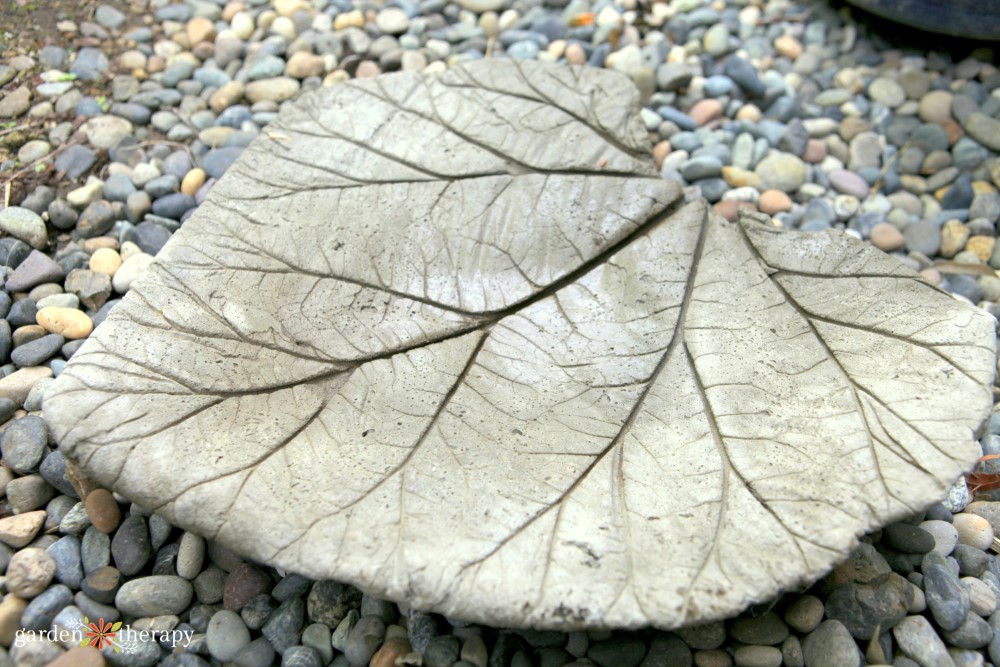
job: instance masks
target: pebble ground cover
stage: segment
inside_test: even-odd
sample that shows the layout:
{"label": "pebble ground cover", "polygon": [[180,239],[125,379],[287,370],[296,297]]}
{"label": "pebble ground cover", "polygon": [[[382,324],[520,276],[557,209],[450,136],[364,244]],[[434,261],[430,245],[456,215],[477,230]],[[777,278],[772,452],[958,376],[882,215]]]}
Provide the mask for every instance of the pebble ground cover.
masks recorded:
{"label": "pebble ground cover", "polygon": [[[13,47],[0,67],[1,168],[10,204],[0,215],[0,258],[4,266],[0,329],[2,438],[0,559],[6,593],[0,605],[0,661],[18,665],[270,665],[747,665],[979,665],[1000,661],[1000,567],[991,549],[1000,520],[1000,505],[960,481],[944,503],[865,538],[850,560],[808,590],[792,591],[733,620],[675,631],[553,633],[478,627],[377,600],[336,582],[317,582],[258,566],[99,489],[72,483],[40,417],[45,388],[243,149],[300,90],[393,70],[436,70],[479,57],[552,60],[618,70],[633,78],[645,101],[642,114],[661,175],[708,199],[727,218],[744,205],[766,212],[788,229],[844,228],[904,261],[938,286],[995,314],[1000,292],[995,224],[1000,216],[1000,76],[990,49],[932,50],[927,37],[895,46],[841,7],[818,2],[673,0],[665,3],[495,0],[360,3],[293,0],[171,3],[154,1],[124,13],[114,5],[95,5],[92,15],[57,21],[43,48]],[[126,622],[133,628],[191,633],[186,646],[144,641],[132,653],[77,647],[22,632],[73,627],[84,617]],[[993,418],[981,438],[984,454],[1000,454],[1000,419]]]}

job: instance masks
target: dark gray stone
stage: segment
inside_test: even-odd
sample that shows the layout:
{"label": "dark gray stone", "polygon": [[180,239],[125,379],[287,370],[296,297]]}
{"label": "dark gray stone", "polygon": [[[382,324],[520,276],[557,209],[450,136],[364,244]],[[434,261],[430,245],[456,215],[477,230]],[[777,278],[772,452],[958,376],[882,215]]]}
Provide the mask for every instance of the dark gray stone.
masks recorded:
{"label": "dark gray stone", "polygon": [[22,368],[41,365],[45,361],[58,354],[65,341],[64,337],[58,334],[50,334],[16,347],[11,353],[10,358],[15,365]]}
{"label": "dark gray stone", "polygon": [[26,298],[13,303],[7,315],[6,321],[13,330],[23,326],[36,324],[37,309],[34,301]]}
{"label": "dark gray stone", "polygon": [[[0,265],[8,267],[15,270],[31,252],[30,246],[18,239],[8,237],[0,239]],[[7,306],[9,309],[9,295],[8,298]]]}
{"label": "dark gray stone", "polygon": [[903,553],[924,554],[932,550],[934,546],[934,539],[928,532],[917,526],[901,522],[888,525],[883,528],[883,539],[892,547]]}
{"label": "dark gray stone", "polygon": [[[442,635],[432,638],[429,642],[426,649],[423,654],[424,663],[425,667],[451,667],[460,657],[461,644],[458,638],[453,635]],[[363,616],[360,620],[367,618]]]}
{"label": "dark gray stone", "polygon": [[155,256],[171,237],[171,232],[161,225],[156,223],[148,222],[144,222],[137,224],[133,232],[132,239],[144,252]]}
{"label": "dark gray stone", "polygon": [[[349,610],[359,608],[361,603],[361,592],[351,586],[328,580],[315,582],[311,587],[308,598],[308,614],[310,622],[317,622],[325,624],[331,628],[336,628],[346,615]],[[275,592],[281,584],[275,587]]]}
{"label": "dark gray stone", "polygon": [[437,625],[433,617],[429,614],[413,609],[409,609],[407,613],[407,621],[408,637],[412,647],[417,651],[422,653],[426,648],[432,638],[438,635],[438,630]]}
{"label": "dark gray stone", "polygon": [[[51,451],[46,455],[39,468],[39,472],[46,482],[61,493],[77,500],[78,496],[76,490],[67,477],[67,465],[65,457],[60,450]],[[0,415],[0,421],[2,421],[2,415]]]}
{"label": "dark gray stone", "polygon": [[204,157],[202,161],[203,168],[209,176],[216,179],[221,178],[225,172],[240,155],[243,149],[239,147],[224,147],[210,150]]}
{"label": "dark gray stone", "polygon": [[76,226],[76,234],[83,238],[91,238],[104,235],[111,229],[115,219],[114,211],[109,203],[104,200],[97,200],[88,205],[79,216]]}
{"label": "dark gray stone", "polygon": [[69,230],[74,227],[78,218],[78,212],[64,199],[57,199],[48,207],[49,221],[53,227],[62,230]]}
{"label": "dark gray stone", "polygon": [[298,644],[305,621],[305,603],[300,597],[284,601],[271,615],[261,629],[263,636],[267,638],[277,653],[282,654],[290,647]]}
{"label": "dark gray stone", "polygon": [[730,55],[726,60],[724,68],[724,72],[751,97],[761,97],[764,95],[766,88],[757,71],[749,61],[734,55]]}
{"label": "dark gray stone", "polygon": [[276,609],[271,596],[266,594],[261,594],[256,596],[246,603],[240,611],[241,618],[250,630],[257,630],[261,629],[272,613]]}
{"label": "dark gray stone", "polygon": [[20,205],[23,208],[28,209],[40,215],[47,210],[56,197],[55,192],[50,188],[41,184],[33,190],[32,193],[23,200]]}
{"label": "dark gray stone", "polygon": [[586,656],[601,667],[636,667],[641,663],[646,653],[646,643],[638,637],[633,635],[620,634],[607,639],[595,642],[591,645]]}
{"label": "dark gray stone", "polygon": [[132,515],[123,521],[116,532],[111,543],[111,553],[116,567],[126,576],[131,576],[140,572],[152,556],[153,552],[150,543],[148,530],[144,518]]}
{"label": "dark gray stone", "polygon": [[184,213],[196,206],[194,198],[188,195],[178,192],[168,194],[154,200],[152,206],[152,210],[155,215],[176,220],[180,219]]}

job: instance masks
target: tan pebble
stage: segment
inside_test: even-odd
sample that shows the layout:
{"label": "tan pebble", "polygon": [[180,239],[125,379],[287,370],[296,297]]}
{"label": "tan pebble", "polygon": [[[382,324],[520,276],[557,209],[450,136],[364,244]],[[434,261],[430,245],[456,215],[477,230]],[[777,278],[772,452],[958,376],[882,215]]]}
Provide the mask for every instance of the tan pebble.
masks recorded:
{"label": "tan pebble", "polygon": [[817,628],[824,616],[824,606],[822,600],[813,595],[801,595],[789,606],[784,615],[784,620],[795,630],[802,633],[808,633]]}
{"label": "tan pebble", "polygon": [[40,310],[36,315],[36,321],[50,333],[58,333],[69,339],[79,339],[86,338],[93,330],[93,322],[90,317],[80,310],[68,308],[48,307]]}
{"label": "tan pebble", "polygon": [[45,550],[37,548],[28,548],[17,551],[10,559],[6,574],[6,583],[8,591],[24,599],[30,599],[35,597],[45,590],[54,577],[56,570],[56,564],[54,558]]}
{"label": "tan pebble", "polygon": [[761,110],[755,104],[745,104],[737,112],[735,118],[736,120],[741,121],[756,122],[760,120],[762,116]]}
{"label": "tan pebble", "polygon": [[102,248],[109,248],[117,251],[119,244],[118,240],[112,237],[103,236],[87,239],[83,241],[83,250],[91,255]]}
{"label": "tan pebble", "polygon": [[46,516],[46,510],[37,510],[0,519],[0,541],[17,549],[25,546],[33,540],[42,526]]}
{"label": "tan pebble", "polygon": [[118,56],[118,63],[120,68],[127,70],[141,69],[145,67],[147,62],[147,56],[138,50],[132,49],[124,52]]}
{"label": "tan pebble", "polygon": [[143,253],[142,249],[136,244],[130,241],[125,241],[122,245],[119,253],[123,261],[127,261],[132,256]]}
{"label": "tan pebble", "polygon": [[972,252],[980,261],[984,263],[988,262],[993,253],[996,243],[995,237],[982,235],[978,235],[970,237],[965,246],[965,250]]}
{"label": "tan pebble", "polygon": [[224,7],[221,14],[221,18],[226,22],[230,22],[235,15],[240,12],[245,10],[246,6],[241,2],[229,2]]}
{"label": "tan pebble", "polygon": [[759,176],[753,172],[736,167],[730,166],[723,166],[722,171],[723,178],[731,187],[749,187],[759,189],[761,180]]}
{"label": "tan pebble", "polygon": [[926,122],[930,122],[942,124],[951,119],[951,108],[953,96],[949,91],[941,90],[936,90],[928,93],[921,98],[918,109],[918,114],[920,118]]}
{"label": "tan pebble", "polygon": [[153,55],[148,58],[146,70],[149,74],[154,74],[163,71],[166,67],[164,59],[158,55]]}
{"label": "tan pebble", "polygon": [[961,513],[953,516],[953,525],[958,532],[958,542],[986,551],[992,545],[994,537],[994,531],[988,520],[975,514]]}
{"label": "tan pebble", "polygon": [[395,667],[397,659],[402,657],[410,653],[411,649],[409,642],[405,639],[395,637],[386,640],[379,649],[372,657],[369,663],[370,667]]}
{"label": "tan pebble", "polygon": [[914,194],[921,195],[926,192],[926,180],[919,176],[907,174],[900,174],[900,182],[904,189],[909,192]]}
{"label": "tan pebble", "polygon": [[119,507],[112,494],[105,489],[99,488],[90,492],[86,497],[85,508],[92,524],[103,533],[110,534],[119,526],[121,516]]}
{"label": "tan pebble", "polygon": [[885,252],[889,252],[897,250],[901,248],[905,245],[905,239],[901,231],[892,224],[883,222],[875,225],[871,231],[870,240],[874,246]]}
{"label": "tan pebble", "polygon": [[656,166],[658,170],[662,167],[662,164],[666,156],[670,154],[672,147],[669,141],[664,140],[657,143],[654,147],[652,152]]}
{"label": "tan pebble", "polygon": [[364,60],[358,64],[355,74],[355,78],[371,78],[381,74],[381,70],[378,64],[370,60]]}
{"label": "tan pebble", "polygon": [[550,43],[546,50],[553,58],[557,59],[563,56],[567,47],[567,42],[561,39],[557,39]]}
{"label": "tan pebble", "polygon": [[92,646],[75,646],[60,656],[55,660],[49,663],[47,667],[104,667],[107,663],[99,650]]}
{"label": "tan pebble", "polygon": [[187,23],[186,32],[190,44],[196,44],[214,39],[216,34],[214,23],[206,17],[196,16]]}
{"label": "tan pebble", "polygon": [[565,56],[568,63],[574,65],[582,65],[586,63],[586,54],[583,48],[578,43],[574,42],[566,46]]}
{"label": "tan pebble", "polygon": [[723,116],[723,109],[722,105],[718,100],[712,99],[703,99],[693,105],[688,112],[688,114],[697,126],[702,126],[717,120]]}
{"label": "tan pebble", "polygon": [[206,172],[200,168],[194,168],[186,174],[181,184],[181,192],[193,197],[204,184],[207,178]]}
{"label": "tan pebble", "polygon": [[335,17],[333,25],[334,30],[342,30],[351,27],[363,28],[365,24],[364,16],[359,10],[352,10],[354,11],[340,13]]}
{"label": "tan pebble", "polygon": [[285,72],[287,76],[299,79],[303,79],[312,76],[320,76],[324,74],[326,69],[325,60],[322,56],[317,55],[304,51],[298,51],[287,60]]}
{"label": "tan pebble", "polygon": [[103,273],[113,277],[115,273],[121,267],[123,260],[117,251],[111,248],[100,248],[93,253],[90,259],[89,266],[90,270],[94,272]]}
{"label": "tan pebble", "polygon": [[739,209],[747,209],[755,212],[758,209],[752,203],[732,200],[724,200],[717,203],[713,206],[713,211],[727,220],[731,222],[736,222],[738,215]]}
{"label": "tan pebble", "polygon": [[309,4],[303,0],[274,0],[273,4],[274,8],[280,16],[290,17],[296,12],[300,10],[309,10]]}
{"label": "tan pebble", "polygon": [[802,158],[805,162],[813,164],[819,164],[827,157],[827,148],[825,142],[819,139],[812,138],[807,141],[805,150],[803,153]]}
{"label": "tan pebble", "polygon": [[779,54],[788,58],[794,61],[801,55],[803,48],[802,44],[794,37],[790,35],[783,35],[774,40],[774,45],[776,50]]}
{"label": "tan pebble", "polygon": [[976,180],[972,182],[972,187],[974,195],[991,194],[996,191],[996,188],[989,182],[982,180]]}
{"label": "tan pebble", "polygon": [[9,398],[19,406],[23,404],[33,386],[38,380],[52,377],[52,370],[47,367],[30,367],[21,369],[0,379],[0,398]]}
{"label": "tan pebble", "polygon": [[926,280],[933,285],[940,285],[944,279],[942,275],[936,268],[927,268],[920,271],[920,275]]}
{"label": "tan pebble", "polygon": [[232,81],[223,85],[210,96],[209,101],[209,106],[213,112],[219,114],[227,108],[242,100],[245,93],[245,88],[244,84],[238,81]]}
{"label": "tan pebble", "polygon": [[941,230],[941,242],[940,255],[947,258],[951,258],[964,249],[970,234],[967,226],[957,219],[952,219],[945,222]]}
{"label": "tan pebble", "polygon": [[16,596],[8,592],[0,603],[0,644],[7,647],[11,646],[15,638],[16,632],[21,629],[20,618],[28,604],[27,601]]}
{"label": "tan pebble", "polygon": [[779,190],[770,189],[762,192],[758,201],[758,206],[760,211],[769,215],[774,215],[780,212],[786,212],[791,210],[793,203],[790,197],[785,193]]}
{"label": "tan pebble", "polygon": [[731,667],[732,663],[732,659],[729,653],[721,649],[713,649],[709,650],[700,650],[695,652],[693,656],[695,667]]}

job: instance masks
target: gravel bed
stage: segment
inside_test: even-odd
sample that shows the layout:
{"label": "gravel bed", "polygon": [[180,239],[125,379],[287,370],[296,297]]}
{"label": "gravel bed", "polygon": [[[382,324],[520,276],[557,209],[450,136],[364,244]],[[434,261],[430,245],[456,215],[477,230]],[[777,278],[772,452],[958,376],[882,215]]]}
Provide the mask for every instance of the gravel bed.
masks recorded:
{"label": "gravel bed", "polygon": [[[992,548],[1000,523],[1000,494],[981,488],[975,498],[961,479],[943,504],[865,537],[849,560],[807,590],[793,591],[727,621],[673,631],[543,633],[471,625],[379,600],[337,582],[310,580],[249,562],[106,491],[71,478],[40,417],[46,387],[245,147],[299,91],[399,69],[433,71],[481,57],[545,60],[615,69],[631,77],[640,90],[654,158],[664,178],[676,180],[731,220],[741,206],[763,211],[788,230],[842,229],[894,255],[939,287],[996,315],[1000,286],[996,223],[1000,215],[1000,74],[990,47],[928,50],[925,36],[895,46],[848,9],[819,0],[457,0],[354,0],[136,0],[134,13],[99,4],[88,21],[58,21],[45,47],[0,61],[0,169],[8,204],[0,213],[0,317],[0,573],[0,665],[255,666],[425,665],[429,667],[580,666],[818,667],[869,664],[972,667],[1000,662],[1000,564]],[[45,631],[80,629],[83,618],[119,622],[156,638],[98,650]],[[984,454],[1000,454],[1000,415],[994,415],[980,441]]]}

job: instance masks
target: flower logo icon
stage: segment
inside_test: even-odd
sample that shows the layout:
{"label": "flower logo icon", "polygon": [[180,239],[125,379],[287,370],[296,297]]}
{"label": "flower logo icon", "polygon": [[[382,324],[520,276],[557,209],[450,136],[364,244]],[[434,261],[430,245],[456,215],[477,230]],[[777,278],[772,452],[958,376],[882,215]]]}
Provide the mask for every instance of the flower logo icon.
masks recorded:
{"label": "flower logo icon", "polygon": [[119,621],[114,623],[106,622],[103,618],[99,618],[96,622],[90,622],[88,618],[84,617],[85,636],[80,645],[83,646],[93,646],[99,650],[107,646],[112,646],[117,654],[122,651],[118,642],[115,641],[116,637],[116,633],[120,630],[123,622]]}

